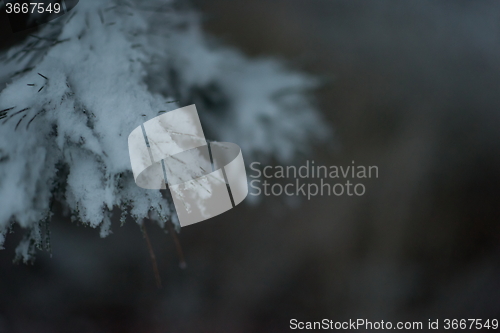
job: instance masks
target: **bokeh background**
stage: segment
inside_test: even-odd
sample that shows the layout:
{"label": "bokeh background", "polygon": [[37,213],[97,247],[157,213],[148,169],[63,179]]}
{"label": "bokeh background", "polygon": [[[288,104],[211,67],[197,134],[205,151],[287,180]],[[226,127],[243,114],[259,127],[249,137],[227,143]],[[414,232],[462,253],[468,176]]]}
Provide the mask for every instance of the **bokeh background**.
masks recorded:
{"label": "bokeh background", "polygon": [[[23,233],[18,229],[6,239],[6,249],[0,252],[0,332],[287,332],[292,317],[302,321],[365,319],[376,321],[424,321],[429,319],[500,318],[500,3],[496,1],[421,1],[291,0],[193,0],[191,6],[203,13],[205,28],[217,38],[255,57],[276,56],[294,67],[322,78],[325,84],[316,92],[317,105],[336,132],[332,141],[316,147],[308,158],[325,165],[378,165],[380,177],[366,182],[367,192],[363,197],[317,197],[293,206],[279,198],[267,197],[258,205],[242,205],[216,218],[183,229],[178,236],[188,268],[180,269],[174,238],[149,221],[145,223],[156,255],[163,287],[157,289],[148,249],[139,227],[130,220],[122,228],[116,219],[111,237],[100,239],[98,230],[76,226],[58,214],[52,224],[52,254],[40,251],[34,265],[13,265],[14,250]],[[2,35],[4,46],[17,41]]]}

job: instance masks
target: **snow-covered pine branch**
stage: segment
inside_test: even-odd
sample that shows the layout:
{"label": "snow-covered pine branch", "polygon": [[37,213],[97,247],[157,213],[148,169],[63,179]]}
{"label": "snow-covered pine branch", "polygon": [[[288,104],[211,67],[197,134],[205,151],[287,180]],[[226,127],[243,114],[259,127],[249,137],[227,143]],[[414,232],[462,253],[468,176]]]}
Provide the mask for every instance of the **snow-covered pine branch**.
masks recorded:
{"label": "snow-covered pine branch", "polygon": [[100,227],[102,238],[109,234],[111,210],[116,206],[140,222],[153,210],[160,226],[172,218],[172,209],[159,192],[139,188],[133,181],[127,147],[127,137],[132,129],[163,112],[196,102],[208,138],[233,142],[241,146],[247,161],[253,156],[268,156],[285,163],[299,152],[306,152],[310,144],[327,136],[328,130],[311,104],[307,92],[318,84],[314,79],[291,71],[273,59],[249,60],[236,50],[213,44],[202,31],[197,14],[179,11],[170,1],[143,1],[135,3],[109,0],[83,0],[68,14],[45,25],[38,34],[0,55],[0,87],[7,83],[0,96],[0,247],[14,222],[27,230],[26,237],[17,250],[17,256],[26,262],[34,253],[36,247],[43,247],[47,242],[52,203],[58,200],[73,218],[92,227]]}

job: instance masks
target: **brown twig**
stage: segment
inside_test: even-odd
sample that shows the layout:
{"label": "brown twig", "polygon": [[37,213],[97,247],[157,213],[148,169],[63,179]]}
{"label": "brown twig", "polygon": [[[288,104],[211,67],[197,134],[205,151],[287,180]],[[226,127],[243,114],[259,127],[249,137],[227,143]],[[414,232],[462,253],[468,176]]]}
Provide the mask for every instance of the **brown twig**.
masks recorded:
{"label": "brown twig", "polygon": [[146,240],[151,259],[154,273],[157,287],[159,289],[163,288],[162,287],[162,285],[160,276],[157,263],[155,254],[153,250],[152,245],[145,226],[145,221],[143,221],[142,228],[143,233],[144,237]]}
{"label": "brown twig", "polygon": [[179,267],[184,270],[187,266],[183,252],[180,242],[178,238],[175,230],[172,225],[168,220],[166,223],[168,227],[169,231],[169,232],[172,236],[176,249],[177,253],[179,257]]}

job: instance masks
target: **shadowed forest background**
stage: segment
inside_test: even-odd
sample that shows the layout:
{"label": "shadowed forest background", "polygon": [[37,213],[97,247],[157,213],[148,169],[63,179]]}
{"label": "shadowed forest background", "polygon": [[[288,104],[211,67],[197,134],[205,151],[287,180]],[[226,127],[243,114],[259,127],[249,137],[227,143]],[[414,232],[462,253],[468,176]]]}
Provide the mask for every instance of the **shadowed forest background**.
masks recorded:
{"label": "shadowed forest background", "polygon": [[[179,238],[188,267],[181,270],[173,238],[152,223],[146,223],[159,265],[163,288],[157,290],[145,240],[137,224],[129,221],[121,228],[117,216],[112,225],[113,235],[101,240],[98,230],[76,226],[57,214],[52,224],[52,254],[39,251],[35,265],[13,265],[14,250],[23,233],[19,228],[7,239],[4,250],[0,252],[0,332],[287,332],[292,317],[302,321],[365,319],[376,321],[424,321],[429,319],[500,318],[500,3],[493,1],[408,1],[252,0],[195,0],[192,5],[203,14],[207,31],[252,56],[275,56],[308,73],[324,78],[324,84],[315,93],[319,109],[335,131],[334,139],[310,152],[317,165],[378,165],[380,177],[366,182],[367,193],[361,197],[317,197],[293,207],[280,198],[265,197],[259,205],[241,205],[216,218],[182,229]],[[304,165],[306,157],[296,161]]]}

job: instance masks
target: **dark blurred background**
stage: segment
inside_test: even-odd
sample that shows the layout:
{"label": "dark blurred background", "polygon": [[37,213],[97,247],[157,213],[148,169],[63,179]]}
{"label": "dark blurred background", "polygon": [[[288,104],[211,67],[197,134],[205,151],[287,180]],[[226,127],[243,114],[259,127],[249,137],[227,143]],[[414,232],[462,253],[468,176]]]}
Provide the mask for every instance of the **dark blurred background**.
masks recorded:
{"label": "dark blurred background", "polygon": [[422,1],[284,0],[194,0],[192,5],[203,13],[205,28],[215,36],[253,56],[277,56],[292,66],[325,79],[325,84],[317,92],[318,106],[335,131],[335,139],[311,153],[317,165],[349,165],[353,159],[359,165],[379,165],[379,178],[366,182],[367,192],[363,197],[317,197],[293,208],[278,198],[266,198],[258,206],[242,205],[218,217],[182,229],[179,238],[188,267],[180,270],[173,238],[151,222],[145,222],[158,260],[163,289],[157,289],[148,250],[139,227],[130,220],[122,228],[116,220],[111,237],[100,239],[98,230],[79,227],[62,218],[55,218],[52,227],[52,256],[41,251],[34,265],[13,265],[14,249],[23,234],[19,229],[7,238],[6,250],[0,252],[0,332],[286,332],[293,317],[301,321],[368,319],[374,321],[424,321],[431,319],[500,318],[500,3],[496,1]]}

